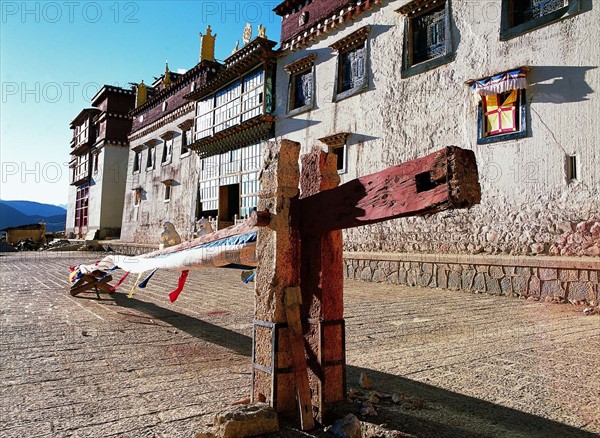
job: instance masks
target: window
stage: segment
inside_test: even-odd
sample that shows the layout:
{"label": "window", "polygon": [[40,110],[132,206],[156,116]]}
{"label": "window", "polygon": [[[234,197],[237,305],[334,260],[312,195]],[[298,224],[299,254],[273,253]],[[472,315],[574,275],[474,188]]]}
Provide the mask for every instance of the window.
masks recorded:
{"label": "window", "polygon": [[94,174],[97,174],[99,169],[99,156],[100,152],[99,152],[92,155],[93,163],[93,170]]}
{"label": "window", "polygon": [[78,228],[82,227],[86,227],[88,223],[88,214],[89,192],[89,185],[84,185],[77,188],[76,194],[75,213],[75,227]]}
{"label": "window", "polygon": [[315,106],[313,98],[314,92],[314,62],[316,58],[316,54],[311,54],[300,59],[284,67],[290,76],[288,91],[288,100],[287,115],[292,116],[311,109]]}
{"label": "window", "polygon": [[566,164],[567,182],[572,183],[570,182],[575,182],[579,180],[579,176],[578,165],[577,155],[566,155]]}
{"label": "window", "polygon": [[221,131],[240,124],[257,116],[271,111],[268,98],[265,102],[265,91],[268,95],[269,86],[265,87],[265,73],[262,67],[248,74],[242,78],[217,91],[214,95],[196,102],[195,131],[195,140],[199,140],[213,135]]}
{"label": "window", "polygon": [[347,165],[347,140],[350,134],[348,133],[338,133],[327,137],[320,138],[319,141],[320,141],[328,146],[329,153],[335,154],[336,159],[336,167],[339,175],[348,172]]}
{"label": "window", "polygon": [[478,80],[472,80],[467,82],[473,92],[481,97],[478,109],[478,144],[482,144],[525,137],[527,133],[526,119],[527,115],[526,93],[527,83],[527,73],[530,69],[528,66],[520,68]]}
{"label": "window", "polygon": [[162,156],[161,161],[161,165],[165,165],[170,164],[172,160],[173,144],[173,140],[172,136],[164,139]]}
{"label": "window", "polygon": [[483,96],[479,108],[478,135],[478,144],[508,140],[526,137],[526,125],[525,114],[526,103],[525,90],[512,90],[506,92]]}
{"label": "window", "polygon": [[72,183],[83,180],[85,178],[89,177],[89,164],[90,154],[86,153],[81,155],[76,156],[74,162],[74,166],[72,179]]}
{"label": "window", "polygon": [[164,202],[169,202],[171,199],[172,190],[172,186],[173,180],[164,180],[166,181],[162,181],[164,185]]}
{"label": "window", "polygon": [[146,170],[150,170],[154,168],[155,154],[155,147],[153,146],[148,145],[147,153],[148,151],[146,166]]}
{"label": "window", "polygon": [[354,95],[367,89],[368,88],[367,65],[367,37],[370,31],[370,26],[365,26],[330,46],[334,50],[338,52],[333,101],[335,102]]}
{"label": "window", "polygon": [[133,173],[139,172],[141,167],[141,151],[139,150],[134,150],[133,165]]}
{"label": "window", "polygon": [[190,150],[188,146],[192,143],[192,133],[191,128],[183,131],[182,130],[181,137],[181,153],[180,157],[184,157],[189,155],[190,154]]}
{"label": "window", "polygon": [[503,0],[502,4],[501,27],[500,40],[507,40],[557,21],[564,18],[577,14],[581,11],[581,0]]}
{"label": "window", "polygon": [[450,27],[450,0],[445,0],[431,3],[425,0],[414,0],[396,11],[405,16],[404,37],[404,45],[401,76],[405,78],[430,70],[453,60],[453,51]]}
{"label": "window", "polygon": [[140,205],[142,196],[142,191],[141,187],[139,187],[134,189],[134,207],[138,207]]}

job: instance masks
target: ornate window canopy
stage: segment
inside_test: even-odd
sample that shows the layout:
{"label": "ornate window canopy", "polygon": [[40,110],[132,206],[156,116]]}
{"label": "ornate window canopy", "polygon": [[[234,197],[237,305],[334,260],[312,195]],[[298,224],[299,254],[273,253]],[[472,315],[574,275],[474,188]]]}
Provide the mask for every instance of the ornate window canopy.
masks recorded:
{"label": "ornate window canopy", "polygon": [[371,26],[367,25],[360,28],[354,32],[331,45],[329,47],[334,50],[338,52],[347,51],[351,50],[363,44],[367,37],[370,32],[370,27]]}
{"label": "ornate window canopy", "polygon": [[312,54],[308,55],[297,60],[283,67],[287,73],[292,74],[296,74],[307,69],[311,68],[314,64],[316,58],[316,54]]}
{"label": "ornate window canopy", "polygon": [[471,91],[476,94],[483,96],[487,96],[502,93],[513,90],[522,89],[526,89],[528,85],[527,82],[527,72],[531,70],[527,66],[500,73],[492,76],[466,82],[466,84],[470,86]]}

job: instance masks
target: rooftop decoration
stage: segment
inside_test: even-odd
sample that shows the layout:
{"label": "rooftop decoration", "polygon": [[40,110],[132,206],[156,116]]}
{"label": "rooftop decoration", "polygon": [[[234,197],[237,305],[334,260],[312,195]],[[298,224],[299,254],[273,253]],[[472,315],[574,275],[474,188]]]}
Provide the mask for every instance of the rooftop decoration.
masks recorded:
{"label": "rooftop decoration", "polygon": [[243,39],[244,45],[246,45],[251,41],[252,37],[252,28],[250,23],[247,23],[244,29],[243,35]]}
{"label": "rooftop decoration", "polygon": [[217,34],[212,35],[212,30],[209,24],[206,29],[205,34],[200,33],[201,41],[201,45],[200,56],[199,61],[214,61],[215,43],[216,38]]}

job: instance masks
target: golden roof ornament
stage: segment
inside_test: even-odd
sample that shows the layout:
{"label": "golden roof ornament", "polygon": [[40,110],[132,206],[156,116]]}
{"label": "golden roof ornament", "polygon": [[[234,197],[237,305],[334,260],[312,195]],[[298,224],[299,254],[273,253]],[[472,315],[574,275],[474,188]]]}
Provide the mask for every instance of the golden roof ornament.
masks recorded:
{"label": "golden roof ornament", "polygon": [[209,24],[206,29],[205,34],[199,33],[201,38],[200,61],[214,61],[215,43],[216,38],[217,34],[212,35],[212,30]]}
{"label": "golden roof ornament", "polygon": [[147,101],[147,88],[142,79],[141,83],[137,84],[136,89],[136,108],[140,106]]}
{"label": "golden roof ornament", "polygon": [[166,61],[165,68],[164,79],[163,77],[162,85],[165,87],[171,84],[171,80],[170,73],[168,65],[168,61]]}
{"label": "golden roof ornament", "polygon": [[250,23],[247,23],[244,30],[243,35],[243,39],[244,45],[246,45],[251,41],[252,37],[252,27]]}
{"label": "golden roof ornament", "polygon": [[232,55],[236,53],[239,49],[239,40],[236,40],[236,43],[234,48],[231,53]]}
{"label": "golden roof ornament", "polygon": [[258,27],[258,37],[265,39],[267,39],[266,32],[266,28],[261,25],[263,24],[259,24]]}

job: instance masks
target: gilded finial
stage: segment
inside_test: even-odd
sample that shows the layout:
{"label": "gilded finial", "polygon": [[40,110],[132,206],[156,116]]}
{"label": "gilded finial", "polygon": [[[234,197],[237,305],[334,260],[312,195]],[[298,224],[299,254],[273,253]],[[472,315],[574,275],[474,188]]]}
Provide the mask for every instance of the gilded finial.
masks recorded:
{"label": "gilded finial", "polygon": [[235,54],[239,49],[239,40],[236,40],[236,43],[234,49],[233,49],[231,54]]}
{"label": "gilded finial", "polygon": [[217,34],[212,35],[212,29],[210,25],[208,25],[204,35],[200,31],[201,43],[200,55],[199,60],[202,61],[214,61],[215,43],[216,38]]}
{"label": "gilded finial", "polygon": [[244,45],[248,44],[251,40],[252,36],[252,27],[250,23],[247,23],[244,29],[243,35],[243,39]]}
{"label": "gilded finial", "polygon": [[147,99],[147,88],[142,79],[141,83],[138,84],[136,88],[136,107],[138,107],[145,103]]}
{"label": "gilded finial", "polygon": [[263,24],[259,24],[258,27],[258,37],[265,39],[267,38],[266,33],[266,28],[261,25]]}
{"label": "gilded finial", "polygon": [[164,77],[162,83],[163,86],[165,87],[171,84],[171,80],[170,73],[168,65],[168,61],[166,61],[165,66],[165,70]]}

